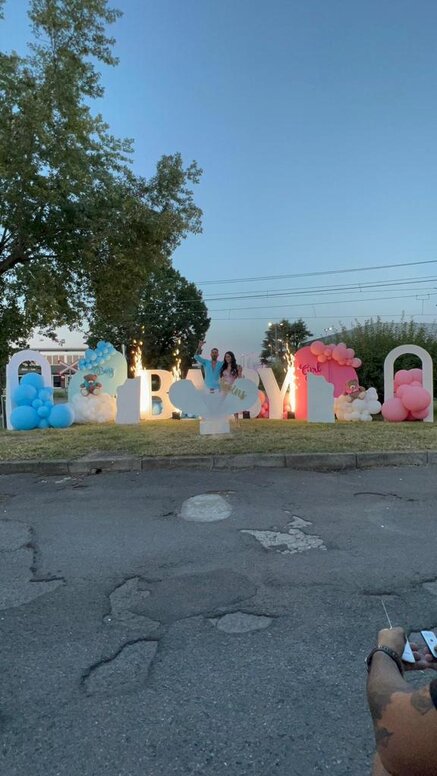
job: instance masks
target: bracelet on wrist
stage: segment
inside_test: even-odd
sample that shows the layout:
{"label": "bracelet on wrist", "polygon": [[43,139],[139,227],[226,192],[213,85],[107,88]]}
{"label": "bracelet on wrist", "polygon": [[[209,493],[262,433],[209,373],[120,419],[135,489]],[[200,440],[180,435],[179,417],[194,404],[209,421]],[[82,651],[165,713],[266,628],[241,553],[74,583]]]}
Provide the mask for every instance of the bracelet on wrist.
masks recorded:
{"label": "bracelet on wrist", "polygon": [[390,648],[383,645],[379,645],[371,651],[366,659],[367,669],[369,673],[374,655],[378,652],[382,652],[392,659],[396,664],[398,668],[401,675],[403,676],[404,671],[403,670],[402,660],[401,659],[397,652]]}

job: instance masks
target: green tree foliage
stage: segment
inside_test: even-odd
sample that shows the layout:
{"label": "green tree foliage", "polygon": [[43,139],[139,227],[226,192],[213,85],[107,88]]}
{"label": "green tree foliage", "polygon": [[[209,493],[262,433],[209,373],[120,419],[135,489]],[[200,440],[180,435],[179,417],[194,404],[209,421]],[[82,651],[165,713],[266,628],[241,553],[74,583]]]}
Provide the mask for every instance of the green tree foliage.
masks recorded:
{"label": "green tree foliage", "polygon": [[0,359],[5,357],[18,337],[27,337],[32,329],[77,324],[96,310],[110,316],[115,305],[135,305],[135,294],[152,267],[169,257],[174,249],[188,233],[201,231],[201,211],[195,204],[190,186],[198,182],[201,172],[194,162],[185,169],[179,154],[165,156],[158,162],[155,174],[148,180],[134,176],[130,169],[131,142],[113,137],[100,114],[92,112],[93,101],[103,95],[98,66],[114,66],[117,61],[112,52],[114,40],[105,32],[121,13],[108,7],[108,0],[28,0],[33,36],[28,56],[0,52]]}
{"label": "green tree foliage", "polygon": [[146,366],[171,370],[175,364],[176,358],[174,354],[178,349],[182,374],[190,368],[199,340],[204,338],[210,323],[201,293],[193,283],[189,282],[167,262],[150,272],[144,284],[140,287],[135,309],[124,310],[119,307],[110,320],[98,315],[90,326],[93,342],[102,339],[109,340],[118,348],[125,344],[129,356],[133,341],[142,343],[143,364]]}
{"label": "green tree foliage", "polygon": [[[407,344],[413,344],[421,346],[431,355],[434,365],[434,383],[437,378],[437,337],[425,327],[413,321],[391,322],[384,322],[379,318],[366,320],[363,324],[358,321],[353,329],[347,329],[344,325],[335,336],[324,341],[331,342],[344,342],[355,351],[356,356],[362,360],[362,365],[357,371],[361,385],[367,388],[373,386],[378,391],[378,395],[382,400],[384,393],[384,381],[383,370],[385,358],[391,350],[400,345]],[[395,371],[421,367],[421,361],[414,355],[405,355],[398,358],[395,363]]]}
{"label": "green tree foliage", "polygon": [[294,354],[301,347],[306,340],[312,337],[312,334],[307,327],[304,321],[301,318],[293,322],[283,318],[279,323],[271,323],[265,333],[265,337],[263,341],[260,356],[261,363],[272,367],[277,361],[281,369],[286,365],[287,361],[286,356],[287,350]]}
{"label": "green tree foliage", "polygon": [[116,64],[110,52],[113,40],[105,35],[104,28],[117,18],[119,12],[108,10],[106,0],[31,0],[29,10],[34,36],[29,55],[23,58],[14,53],[0,55],[0,273],[3,286],[11,289],[26,308],[26,323],[36,325],[73,322],[83,297],[83,280],[93,256],[93,215],[103,192],[116,176],[127,171],[126,160],[131,144],[112,138],[100,115],[93,116],[89,106],[90,100],[103,95],[95,63]]}

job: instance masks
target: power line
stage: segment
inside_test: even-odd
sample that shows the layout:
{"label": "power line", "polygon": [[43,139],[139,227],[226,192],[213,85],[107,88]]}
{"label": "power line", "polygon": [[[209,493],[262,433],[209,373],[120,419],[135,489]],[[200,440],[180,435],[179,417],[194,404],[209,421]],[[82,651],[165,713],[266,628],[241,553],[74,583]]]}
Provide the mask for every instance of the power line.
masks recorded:
{"label": "power line", "polygon": [[429,276],[422,279],[410,278],[401,279],[396,281],[382,281],[374,283],[369,283],[347,284],[335,286],[310,286],[305,288],[276,290],[266,290],[253,293],[249,292],[243,292],[238,294],[232,293],[217,295],[203,298],[203,302],[222,301],[230,301],[239,299],[272,298],[278,296],[300,296],[331,293],[345,291],[359,293],[365,290],[381,288],[395,287],[414,283],[419,284],[437,282],[437,277]]}
{"label": "power line", "polygon": [[197,281],[195,285],[212,285],[227,284],[243,282],[254,282],[270,280],[280,280],[288,278],[308,277],[324,275],[332,275],[359,272],[365,272],[383,269],[388,269],[412,266],[424,265],[437,263],[437,259],[435,260],[419,261],[400,263],[387,264],[383,265],[365,266],[360,267],[335,270],[322,270],[310,272],[278,275],[245,277],[241,278],[230,278],[218,280],[213,280]]}
{"label": "power line", "polygon": [[[348,303],[353,303],[369,301],[385,301],[417,298],[417,295],[408,294],[408,295],[364,298],[360,299],[339,299],[311,302],[298,302],[291,304],[269,305],[268,310],[277,307],[284,309],[291,308],[311,307],[323,305],[330,305]],[[234,311],[260,309],[266,309],[267,305],[258,305],[251,307],[237,307],[210,309],[208,311],[209,313],[220,312],[227,310]],[[429,296],[435,296],[437,292],[427,294]]]}
{"label": "power line", "polygon": [[[402,315],[400,313],[382,314],[373,312],[368,314],[358,314],[353,317],[360,319],[364,318],[368,319],[375,318],[389,318],[393,320],[397,317],[409,318],[428,317],[437,318],[436,313],[418,313],[414,312],[408,313],[403,312]],[[212,321],[256,321],[260,320],[265,321],[267,317],[263,316],[261,317],[235,317],[211,318]],[[305,318],[309,320],[317,320],[321,321],[327,319],[332,320],[333,316],[331,315],[306,315]],[[352,314],[347,314],[343,317],[350,318]]]}

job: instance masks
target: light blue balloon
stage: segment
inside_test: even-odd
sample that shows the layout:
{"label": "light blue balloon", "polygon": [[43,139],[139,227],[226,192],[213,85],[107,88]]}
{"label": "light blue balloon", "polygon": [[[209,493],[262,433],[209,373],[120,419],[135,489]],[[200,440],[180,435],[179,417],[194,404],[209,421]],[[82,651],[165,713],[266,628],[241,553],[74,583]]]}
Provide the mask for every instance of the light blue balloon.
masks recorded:
{"label": "light blue balloon", "polygon": [[97,360],[98,356],[96,352],[93,352],[91,356],[91,361],[93,361],[93,362]]}
{"label": "light blue balloon", "polygon": [[32,401],[32,405],[31,406],[36,409],[37,409],[43,405],[43,403],[41,399],[37,398]]}
{"label": "light blue balloon", "polygon": [[32,401],[37,397],[37,392],[36,388],[31,385],[25,384],[24,385],[20,384],[15,390],[12,397],[13,403],[17,406],[31,405]]}
{"label": "light blue balloon", "polygon": [[47,429],[49,426],[49,422],[47,418],[43,418],[39,420],[38,428],[43,429]]}
{"label": "light blue balloon", "polygon": [[51,408],[45,405],[41,405],[37,410],[37,413],[40,418],[48,418],[49,414],[50,414]]}
{"label": "light blue balloon", "polygon": [[89,360],[91,359],[93,354],[93,350],[90,348],[89,348],[85,351],[85,355],[84,353],[86,359]]}
{"label": "light blue balloon", "polygon": [[97,342],[97,348],[95,349],[103,349],[101,348],[105,347],[105,341],[101,340]]}
{"label": "light blue balloon", "polygon": [[12,412],[10,418],[11,424],[14,429],[26,431],[31,430],[37,427],[40,419],[34,407],[22,405],[15,408]]}
{"label": "light blue balloon", "polygon": [[161,414],[162,410],[162,404],[161,400],[157,397],[152,397],[152,415],[157,415]]}
{"label": "light blue balloon", "polygon": [[49,399],[45,401],[44,402],[44,406],[51,408],[54,404],[54,403],[53,399]]}
{"label": "light blue balloon", "polygon": [[58,404],[53,406],[49,416],[49,423],[52,427],[57,428],[65,428],[69,426],[73,423],[74,419],[74,413],[72,408],[67,402],[62,404]]}
{"label": "light blue balloon", "polygon": [[46,387],[39,391],[38,396],[38,398],[42,400],[44,402],[50,400],[52,400],[53,393],[53,389],[48,387]]}
{"label": "light blue balloon", "polygon": [[34,387],[38,391],[44,387],[44,382],[43,378],[40,373],[34,372],[29,372],[22,377],[21,381],[21,385],[30,385]]}

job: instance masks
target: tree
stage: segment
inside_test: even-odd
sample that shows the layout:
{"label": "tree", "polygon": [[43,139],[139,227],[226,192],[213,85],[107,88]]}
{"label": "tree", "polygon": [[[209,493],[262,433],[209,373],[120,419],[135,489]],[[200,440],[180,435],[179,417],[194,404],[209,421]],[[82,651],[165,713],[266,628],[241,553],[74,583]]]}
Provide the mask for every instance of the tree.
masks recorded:
{"label": "tree", "polygon": [[190,185],[198,183],[202,171],[194,161],[185,169],[179,153],[162,157],[157,166],[155,175],[149,180],[132,177],[121,186],[120,181],[115,183],[113,197],[114,203],[112,229],[98,243],[95,262],[88,272],[89,288],[89,305],[84,317],[92,328],[97,318],[110,327],[117,318],[117,308],[122,310],[133,321],[140,305],[142,291],[148,281],[150,273],[158,269],[159,265],[167,266],[174,250],[188,234],[200,232],[202,211],[195,205]]}
{"label": "tree", "polygon": [[[133,175],[129,166],[132,142],[114,138],[100,115],[91,113],[93,100],[104,95],[97,66],[117,64],[112,52],[113,41],[105,31],[121,14],[109,8],[107,0],[28,0],[34,38],[29,56],[0,53],[0,354],[9,352],[18,333],[25,338],[33,329],[80,323],[95,306],[96,297],[103,312],[115,303],[128,305],[137,288],[153,265],[166,259],[187,233],[201,231],[201,210],[195,205],[190,185],[198,182],[201,172],[194,162],[185,169],[179,154],[164,156],[158,163],[156,173],[149,181]],[[3,323],[14,317],[17,331],[8,330]]]}
{"label": "tree", "polygon": [[[344,325],[334,337],[326,338],[325,342],[344,342],[355,351],[356,356],[362,360],[362,365],[358,370],[360,383],[366,388],[375,387],[381,399],[384,394],[384,360],[390,351],[401,344],[415,344],[420,346],[430,353],[434,364],[434,384],[437,379],[437,339],[434,333],[424,326],[413,321],[389,322],[383,322],[379,317],[375,319],[369,319],[362,323],[357,320],[354,328],[348,330]],[[415,355],[405,355],[396,359],[395,370],[406,369],[421,367],[421,361]]]}
{"label": "tree", "polygon": [[108,9],[106,0],[31,0],[29,13],[35,38],[29,57],[22,58],[15,54],[0,55],[0,275],[2,283],[13,290],[26,308],[27,324],[68,323],[75,321],[83,299],[83,276],[93,258],[92,217],[98,202],[113,177],[127,174],[126,160],[131,143],[114,139],[100,116],[91,114],[89,102],[103,93],[94,63],[117,64],[111,53],[112,40],[105,35],[105,25],[114,22],[120,13]]}
{"label": "tree", "polygon": [[187,280],[167,262],[150,272],[146,282],[141,287],[136,303],[136,309],[131,308],[127,311],[117,306],[110,320],[97,315],[91,327],[92,342],[101,339],[110,340],[118,349],[123,345],[127,346],[127,355],[130,354],[132,342],[141,343],[144,366],[171,370],[175,365],[177,357],[181,359],[181,370],[184,375],[190,366],[199,340],[204,338],[210,323],[200,290],[192,283]]}
{"label": "tree", "polygon": [[275,362],[282,366],[286,364],[287,358],[287,351],[294,353],[301,347],[304,342],[312,336],[303,319],[300,318],[292,323],[286,319],[282,319],[279,323],[271,323],[265,333],[265,337],[262,344],[262,350],[260,356],[261,363],[267,365],[272,366]]}

